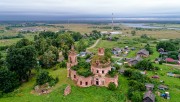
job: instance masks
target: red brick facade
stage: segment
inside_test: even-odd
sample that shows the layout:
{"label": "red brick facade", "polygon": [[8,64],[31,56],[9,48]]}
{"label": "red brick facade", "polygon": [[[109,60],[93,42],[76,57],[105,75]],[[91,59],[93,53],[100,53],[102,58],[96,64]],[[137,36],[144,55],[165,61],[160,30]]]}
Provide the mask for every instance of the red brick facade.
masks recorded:
{"label": "red brick facade", "polygon": [[[67,77],[70,77],[74,82],[75,80],[76,85],[80,87],[88,87],[94,85],[99,86],[103,86],[108,87],[109,83],[111,82],[115,83],[116,86],[118,86],[118,75],[116,75],[116,76],[112,78],[107,76],[108,72],[111,71],[111,63],[109,60],[107,63],[103,64],[100,64],[97,60],[97,63],[95,64],[91,64],[91,71],[93,74],[93,76],[86,77],[78,75],[75,71],[70,68],[73,66],[78,64],[76,55],[74,48],[73,50],[73,47],[69,53],[67,65],[67,69],[68,73],[67,72]],[[104,49],[102,48],[101,47],[98,51],[98,55],[103,56],[104,54]]]}

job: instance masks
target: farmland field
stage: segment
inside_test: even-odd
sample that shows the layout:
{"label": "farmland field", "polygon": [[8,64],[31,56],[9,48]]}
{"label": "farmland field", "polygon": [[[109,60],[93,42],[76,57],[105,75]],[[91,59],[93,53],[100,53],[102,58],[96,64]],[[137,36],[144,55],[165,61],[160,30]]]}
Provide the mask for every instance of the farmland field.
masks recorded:
{"label": "farmland field", "polygon": [[[109,91],[106,87],[99,87],[93,86],[86,88],[81,88],[75,85],[75,83],[67,77],[67,72],[66,68],[61,68],[57,65],[52,68],[46,69],[53,77],[58,77],[59,81],[56,85],[51,88],[52,93],[41,95],[36,94],[38,93],[33,93],[32,91],[36,82],[35,76],[37,75],[36,70],[33,69],[32,72],[33,77],[31,77],[29,81],[24,83],[18,88],[14,91],[0,96],[0,102],[129,102],[127,94],[128,94],[128,87],[129,79],[121,74],[119,74],[119,85],[116,91]],[[166,40],[180,38],[180,30],[156,29],[138,29],[130,27],[121,24],[115,25],[122,29],[116,31],[122,31],[122,34],[118,35],[113,35],[110,37],[116,37],[119,39],[115,41],[99,38],[99,42],[93,47],[87,50],[96,53],[99,47],[111,49],[115,47],[122,48],[126,47],[130,48],[134,47],[136,49],[131,51],[125,56],[121,55],[113,59],[113,60],[117,61],[121,58],[127,57],[128,58],[132,58],[136,57],[137,52],[141,49],[148,43],[152,49],[154,53],[145,59],[149,59],[153,62],[157,58],[160,56],[156,49],[156,45],[159,41],[164,39]],[[175,70],[180,70],[180,66],[175,67],[169,66],[164,63],[162,65],[153,63],[156,66],[160,68],[160,70],[154,71],[147,71],[147,75],[150,79],[153,75],[157,75],[161,78],[156,80],[158,81],[163,80],[164,82],[169,88],[168,92],[170,92],[171,99],[167,100],[157,95],[158,91],[156,86],[156,91],[154,92],[156,96],[156,102],[179,102],[180,98],[180,78],[169,77],[165,74],[168,72],[171,72]],[[50,26],[45,25],[37,26],[36,27],[43,30],[56,32],[61,30],[65,30],[70,29],[68,30],[79,32],[83,35],[88,34],[93,30],[104,31],[111,31],[111,29],[104,29],[109,27],[111,24],[49,24]],[[0,47],[6,46],[10,46],[14,44],[23,38],[26,38],[33,42],[34,36],[39,34],[40,30],[39,32],[27,33],[22,33],[23,37],[19,38],[0,39]],[[7,30],[4,28],[8,25],[0,25],[0,30],[5,30],[2,32],[0,32],[0,38],[4,36],[13,37],[11,36],[16,36],[20,33],[19,30],[25,27],[15,27],[11,29]],[[180,24],[149,24],[147,25],[158,26],[174,27],[179,28]],[[68,96],[64,96],[63,93],[64,90],[67,85],[71,85],[72,91]],[[152,39],[145,42],[141,41],[141,35],[145,34]],[[7,51],[5,50],[0,51],[3,55],[4,60],[6,57]],[[132,36],[131,31],[136,31],[136,35]],[[131,68],[123,66],[121,68],[129,69]],[[133,69],[132,69],[141,72],[137,69]],[[79,42],[75,42],[75,46],[76,44]],[[94,42],[96,40],[91,40]]]}

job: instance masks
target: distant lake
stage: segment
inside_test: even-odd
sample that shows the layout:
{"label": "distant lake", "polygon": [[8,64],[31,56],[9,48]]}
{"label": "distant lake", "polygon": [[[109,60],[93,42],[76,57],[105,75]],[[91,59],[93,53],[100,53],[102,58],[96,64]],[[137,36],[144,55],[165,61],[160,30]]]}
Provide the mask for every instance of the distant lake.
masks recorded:
{"label": "distant lake", "polygon": [[129,27],[138,28],[151,29],[165,29],[176,30],[180,30],[180,28],[166,27],[158,27],[147,24],[143,23],[121,23],[121,24]]}

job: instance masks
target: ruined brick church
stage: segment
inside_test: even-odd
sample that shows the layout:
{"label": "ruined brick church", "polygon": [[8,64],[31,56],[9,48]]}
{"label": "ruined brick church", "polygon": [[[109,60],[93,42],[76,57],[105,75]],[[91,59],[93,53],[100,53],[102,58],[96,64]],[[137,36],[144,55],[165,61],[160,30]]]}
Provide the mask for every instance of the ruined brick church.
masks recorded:
{"label": "ruined brick church", "polygon": [[[106,61],[108,62],[100,63],[103,62],[98,59],[93,61],[91,59],[91,71],[93,74],[93,75],[86,77],[79,75],[78,74],[76,71],[71,68],[72,67],[78,64],[77,57],[77,52],[76,54],[75,50],[73,46],[69,52],[67,66],[67,77],[71,78],[76,84],[77,86],[82,87],[88,87],[93,85],[98,86],[103,86],[108,87],[109,83],[112,82],[117,86],[118,86],[118,75],[117,75],[113,77],[108,76],[108,72],[111,71],[111,64],[110,60]],[[102,57],[104,56],[104,48],[99,48],[98,50],[98,54],[95,56]]]}

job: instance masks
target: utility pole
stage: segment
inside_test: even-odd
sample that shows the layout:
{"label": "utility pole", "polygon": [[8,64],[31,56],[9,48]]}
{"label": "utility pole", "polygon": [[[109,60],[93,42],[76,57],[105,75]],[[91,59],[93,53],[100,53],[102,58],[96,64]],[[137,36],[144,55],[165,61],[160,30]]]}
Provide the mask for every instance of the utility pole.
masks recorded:
{"label": "utility pole", "polygon": [[69,18],[68,20],[68,30],[69,28]]}
{"label": "utility pole", "polygon": [[113,19],[114,14],[112,12],[112,32],[114,29],[114,17]]}

